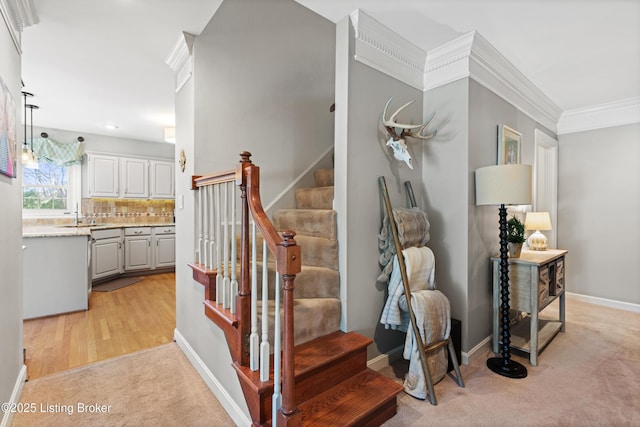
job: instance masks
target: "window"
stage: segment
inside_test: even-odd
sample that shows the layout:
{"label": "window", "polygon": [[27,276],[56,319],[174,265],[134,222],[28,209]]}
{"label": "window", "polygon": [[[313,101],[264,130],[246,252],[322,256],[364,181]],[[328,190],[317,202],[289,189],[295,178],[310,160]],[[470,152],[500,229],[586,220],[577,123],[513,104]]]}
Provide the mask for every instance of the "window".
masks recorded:
{"label": "window", "polygon": [[74,210],[79,201],[80,165],[65,166],[52,164],[41,160],[39,164],[39,169],[31,169],[23,168],[23,214],[30,216],[48,216],[63,213]]}

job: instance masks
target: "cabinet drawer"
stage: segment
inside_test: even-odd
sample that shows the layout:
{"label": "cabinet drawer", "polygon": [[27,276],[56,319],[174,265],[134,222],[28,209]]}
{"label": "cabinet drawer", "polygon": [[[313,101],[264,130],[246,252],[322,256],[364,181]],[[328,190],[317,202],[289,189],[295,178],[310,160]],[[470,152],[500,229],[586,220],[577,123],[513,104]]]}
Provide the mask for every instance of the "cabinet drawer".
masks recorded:
{"label": "cabinet drawer", "polygon": [[154,227],[154,232],[156,235],[171,234],[175,234],[175,226],[164,226],[162,227]]}
{"label": "cabinet drawer", "polygon": [[125,228],[125,236],[131,236],[150,235],[151,233],[151,228],[149,227],[127,227],[129,228]]}
{"label": "cabinet drawer", "polygon": [[104,239],[109,238],[121,237],[121,228],[114,228],[110,229],[92,230],[91,235],[94,240]]}

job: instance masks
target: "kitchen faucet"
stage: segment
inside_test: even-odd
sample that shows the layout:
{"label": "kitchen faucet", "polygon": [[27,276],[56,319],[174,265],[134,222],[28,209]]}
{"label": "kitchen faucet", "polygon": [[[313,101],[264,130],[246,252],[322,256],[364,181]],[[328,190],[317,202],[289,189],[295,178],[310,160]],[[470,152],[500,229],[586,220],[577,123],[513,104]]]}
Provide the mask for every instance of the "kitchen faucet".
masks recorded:
{"label": "kitchen faucet", "polygon": [[75,211],[71,212],[65,212],[65,214],[74,214],[74,226],[76,226],[76,228],[79,224],[79,210],[78,203],[76,203],[76,207]]}

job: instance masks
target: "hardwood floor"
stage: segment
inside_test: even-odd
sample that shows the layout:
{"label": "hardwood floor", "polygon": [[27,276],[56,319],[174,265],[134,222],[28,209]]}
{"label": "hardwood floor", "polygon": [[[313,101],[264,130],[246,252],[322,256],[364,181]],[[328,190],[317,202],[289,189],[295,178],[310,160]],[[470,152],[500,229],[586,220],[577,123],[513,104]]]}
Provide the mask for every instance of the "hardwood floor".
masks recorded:
{"label": "hardwood floor", "polygon": [[28,378],[33,379],[114,357],[171,342],[175,326],[175,273],[162,273],[146,276],[141,282],[110,292],[92,292],[88,311],[78,312],[24,321],[24,343]]}

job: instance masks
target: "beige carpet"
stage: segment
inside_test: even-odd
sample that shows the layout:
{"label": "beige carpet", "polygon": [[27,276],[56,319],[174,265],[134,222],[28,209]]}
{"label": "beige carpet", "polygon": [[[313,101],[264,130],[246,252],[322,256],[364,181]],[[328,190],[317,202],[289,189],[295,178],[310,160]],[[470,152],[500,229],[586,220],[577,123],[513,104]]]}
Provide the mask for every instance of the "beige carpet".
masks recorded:
{"label": "beige carpet", "polygon": [[[161,346],[26,382],[20,401],[25,404],[35,404],[36,413],[20,413],[15,415],[12,426],[221,426],[233,426],[234,424],[179,348],[174,342]],[[87,412],[93,409],[101,409],[107,411],[100,413]]]}
{"label": "beige carpet", "polygon": [[[446,377],[434,387],[439,405],[434,406],[405,394],[399,396],[398,415],[385,423],[384,427],[427,426],[640,426],[640,314],[583,303],[568,299],[567,304],[567,331],[558,335],[540,355],[538,367],[530,367],[527,360],[517,356],[513,357],[527,366],[529,374],[525,379],[507,379],[491,372],[485,366],[486,354],[461,370],[467,387],[459,388],[452,379]],[[175,343],[151,349],[28,382],[21,397],[23,403],[70,405],[76,410],[78,402],[112,405],[108,414],[51,413],[17,414],[12,426],[233,426],[232,422]],[[382,373],[395,378],[393,367],[399,371],[407,367],[400,363],[384,369]]]}
{"label": "beige carpet", "polygon": [[[430,426],[640,426],[640,313],[612,309],[567,299],[567,332],[559,334],[539,356],[538,366],[532,367],[524,357],[512,357],[527,367],[529,376],[524,379],[509,379],[493,373],[485,365],[489,353],[467,366],[461,368],[466,387],[460,389],[451,378],[446,377],[434,387],[439,405],[434,406],[403,393],[399,397],[399,413],[386,423],[384,427]],[[393,368],[385,368],[382,372],[394,378]],[[397,372],[402,370],[402,363],[393,365]],[[557,314],[557,306],[551,307]]]}

